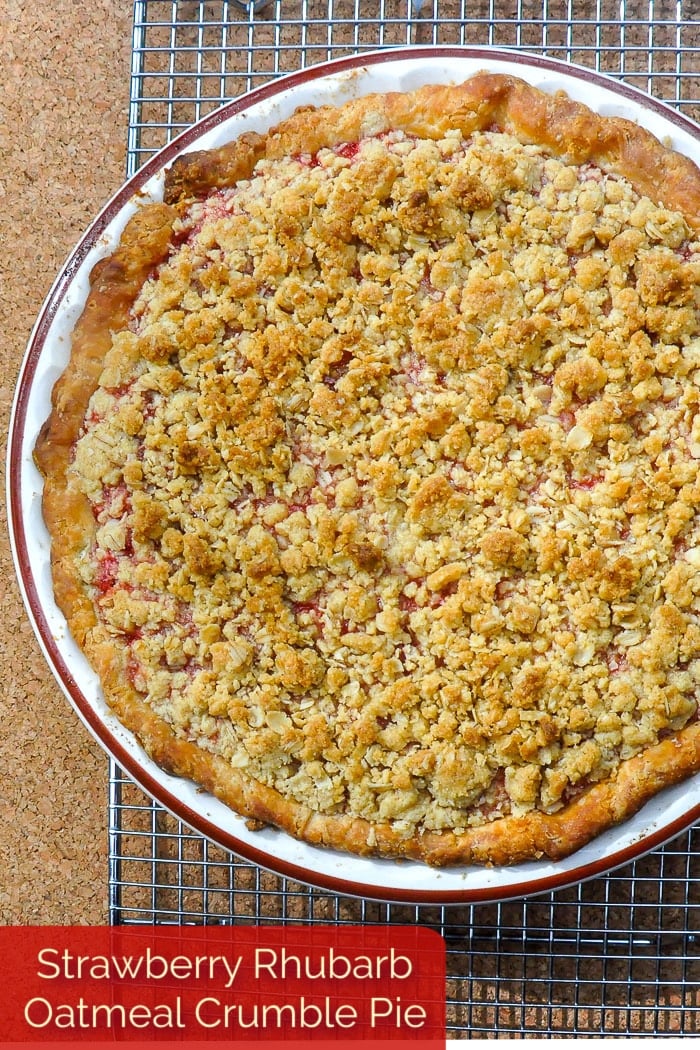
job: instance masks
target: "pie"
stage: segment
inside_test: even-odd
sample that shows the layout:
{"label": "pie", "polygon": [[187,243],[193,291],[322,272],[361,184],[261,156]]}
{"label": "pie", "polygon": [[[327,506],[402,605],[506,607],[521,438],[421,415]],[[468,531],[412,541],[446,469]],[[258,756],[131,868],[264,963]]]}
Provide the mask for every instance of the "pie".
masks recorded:
{"label": "pie", "polygon": [[249,133],[217,149],[183,154],[166,171],[164,200],[140,205],[111,254],[99,263],[34,455],[42,474],[56,598],[78,643],[100,676],[108,703],[158,764],[212,792],[256,827],[273,825],[311,844],[367,855],[412,858],[432,865],[509,864],[566,856],[633,814],[652,796],[700,771],[700,240],[700,170],[631,121],[598,115],[561,93],[547,94],[516,78],[484,72],[461,83],[363,97],[335,107],[302,108],[265,134]]}

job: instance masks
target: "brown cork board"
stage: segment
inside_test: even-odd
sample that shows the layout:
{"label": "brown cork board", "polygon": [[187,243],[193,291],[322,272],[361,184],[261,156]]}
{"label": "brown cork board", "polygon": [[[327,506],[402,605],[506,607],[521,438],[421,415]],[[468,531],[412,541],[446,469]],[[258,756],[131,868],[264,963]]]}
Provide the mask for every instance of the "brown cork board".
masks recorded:
{"label": "brown cork board", "polygon": [[[93,0],[88,4],[57,0],[50,4],[31,4],[23,0],[0,0],[0,67],[4,84],[0,100],[0,327],[0,431],[3,437],[1,469],[4,475],[6,438],[14,385],[30,332],[43,300],[68,253],[102,205],[124,180],[131,34],[131,5],[120,0]],[[98,923],[106,920],[107,890],[105,785],[107,761],[60,692],[35,641],[14,579],[4,501],[0,506],[0,569],[3,601],[0,628],[0,717],[2,721],[0,809],[0,920],[3,924]]]}

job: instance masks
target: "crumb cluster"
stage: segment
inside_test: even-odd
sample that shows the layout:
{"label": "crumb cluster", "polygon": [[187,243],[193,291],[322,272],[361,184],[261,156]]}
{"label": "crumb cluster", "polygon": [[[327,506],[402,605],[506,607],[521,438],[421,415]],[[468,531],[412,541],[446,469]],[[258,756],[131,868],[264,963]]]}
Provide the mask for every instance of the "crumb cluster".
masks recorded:
{"label": "crumb cluster", "polygon": [[97,536],[80,567],[102,624],[127,652],[130,682],[175,732],[313,811],[389,823],[402,833],[474,827],[504,815],[557,811],[584,788],[611,775],[621,762],[696,719],[700,644],[700,475],[700,248],[681,215],[639,196],[626,180],[589,163],[577,167],[497,130],[425,140],[397,131],[307,155],[258,162],[251,178],[183,208],[172,253],[144,286],[127,329],[117,331],[70,467],[94,509]]}

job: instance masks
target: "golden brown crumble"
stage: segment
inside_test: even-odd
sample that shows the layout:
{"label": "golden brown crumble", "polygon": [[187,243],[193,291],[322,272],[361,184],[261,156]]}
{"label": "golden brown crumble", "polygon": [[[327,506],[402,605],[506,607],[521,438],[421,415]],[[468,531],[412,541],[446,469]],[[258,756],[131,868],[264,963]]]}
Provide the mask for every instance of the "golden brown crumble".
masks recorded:
{"label": "golden brown crumble", "polygon": [[82,566],[103,623],[128,653],[132,684],[176,732],[313,810],[389,822],[403,832],[475,826],[502,815],[558,810],[581,788],[608,777],[624,760],[695,719],[700,678],[700,530],[695,509],[700,499],[700,249],[682,216],[639,196],[626,180],[588,163],[577,167],[499,131],[427,141],[397,131],[310,155],[259,161],[250,179],[182,208],[173,252],[142,289],[128,328],[116,333],[71,468],[95,510],[97,542]]}

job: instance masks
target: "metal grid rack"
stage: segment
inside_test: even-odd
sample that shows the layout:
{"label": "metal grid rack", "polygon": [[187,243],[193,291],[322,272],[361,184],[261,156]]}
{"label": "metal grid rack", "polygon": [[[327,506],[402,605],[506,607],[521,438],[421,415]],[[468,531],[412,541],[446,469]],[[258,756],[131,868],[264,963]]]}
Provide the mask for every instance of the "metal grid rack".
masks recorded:
{"label": "metal grid rack", "polygon": [[[266,872],[211,844],[154,804],[112,763],[109,794],[110,916],[111,923],[424,923],[442,932],[448,947],[447,1016],[449,1037],[700,1035],[700,825],[628,867],[578,886],[513,902],[445,907],[396,905],[336,896]],[[250,0],[135,0],[127,174],[131,174],[175,134],[226,101],[285,72],[365,50],[409,44],[459,44],[515,48],[559,58],[621,78],[670,103],[696,120],[700,120],[700,0]]]}

